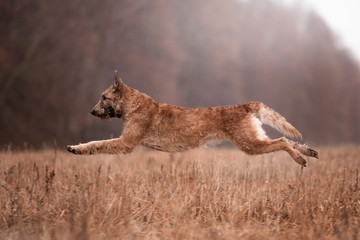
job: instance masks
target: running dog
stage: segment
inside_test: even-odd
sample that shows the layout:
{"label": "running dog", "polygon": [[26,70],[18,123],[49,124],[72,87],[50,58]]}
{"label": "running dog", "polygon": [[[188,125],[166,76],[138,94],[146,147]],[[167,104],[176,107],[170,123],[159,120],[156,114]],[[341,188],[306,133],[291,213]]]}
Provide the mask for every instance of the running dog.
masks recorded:
{"label": "running dog", "polygon": [[241,150],[250,155],[260,154],[284,150],[299,164],[306,167],[306,162],[302,155],[319,158],[318,152],[304,145],[282,137],[277,139],[269,139],[262,127],[262,124],[269,125],[285,135],[290,137],[302,139],[302,136],[297,129],[287,122],[285,118],[261,102],[251,102],[239,105],[216,107],[185,108],[157,102],[147,95],[124,84],[120,78],[117,71],[114,72],[115,82],[102,95],[100,100],[90,113],[102,119],[115,118],[123,118],[124,124],[122,135],[118,138],[100,141],[94,141],[83,144],[67,146],[67,150],[75,154],[94,154],[98,153],[117,154],[128,154],[138,145],[157,150],[168,152],[179,152],[194,148],[212,141],[225,140],[231,141]]}

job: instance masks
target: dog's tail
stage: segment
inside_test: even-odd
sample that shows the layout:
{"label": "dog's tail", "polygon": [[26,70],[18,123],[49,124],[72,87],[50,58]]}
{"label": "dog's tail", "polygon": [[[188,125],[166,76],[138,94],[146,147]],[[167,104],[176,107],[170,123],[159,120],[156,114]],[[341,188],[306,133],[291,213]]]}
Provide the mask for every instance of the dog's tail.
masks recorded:
{"label": "dog's tail", "polygon": [[253,114],[258,118],[259,118],[262,123],[270,126],[287,136],[295,138],[300,138],[302,141],[302,136],[301,134],[296,128],[286,121],[286,119],[278,113],[264,104],[260,102],[250,102],[246,104],[244,104],[244,105],[247,111]]}

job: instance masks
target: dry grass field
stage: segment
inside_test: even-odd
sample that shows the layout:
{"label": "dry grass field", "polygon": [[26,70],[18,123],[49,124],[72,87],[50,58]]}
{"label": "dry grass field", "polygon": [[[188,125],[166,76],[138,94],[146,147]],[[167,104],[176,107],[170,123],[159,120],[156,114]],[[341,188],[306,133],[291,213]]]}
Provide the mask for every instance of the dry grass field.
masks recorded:
{"label": "dry grass field", "polygon": [[75,156],[63,151],[50,150],[13,152],[7,151],[0,153],[0,239],[193,239],[360,239],[360,186],[359,182],[360,154],[360,146],[319,147],[320,160],[309,159],[307,168],[302,169],[285,153],[279,153],[256,156],[248,156],[234,149],[204,148],[177,154],[171,154],[148,151],[141,149],[127,156],[98,155],[94,156]]}

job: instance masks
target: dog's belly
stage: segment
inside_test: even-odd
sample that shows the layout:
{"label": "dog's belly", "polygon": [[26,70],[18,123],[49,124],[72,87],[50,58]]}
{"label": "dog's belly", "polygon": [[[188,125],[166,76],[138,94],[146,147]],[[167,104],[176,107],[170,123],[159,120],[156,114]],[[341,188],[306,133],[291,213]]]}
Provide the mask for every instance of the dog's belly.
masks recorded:
{"label": "dog's belly", "polygon": [[[142,146],[152,149],[167,152],[179,152],[183,151],[196,147],[196,145],[192,144],[191,146],[190,144],[183,142],[175,142],[171,141],[168,139],[160,140],[162,139],[146,139],[148,140],[143,140],[141,143]],[[197,144],[198,147],[199,144]]]}
{"label": "dog's belly", "polygon": [[221,134],[212,134],[205,137],[196,138],[196,141],[195,139],[191,137],[187,138],[176,138],[178,137],[170,138],[158,138],[144,139],[141,143],[142,146],[153,149],[161,151],[170,152],[180,152],[194,148],[202,145],[209,144],[215,144],[220,142],[225,139],[223,135]]}

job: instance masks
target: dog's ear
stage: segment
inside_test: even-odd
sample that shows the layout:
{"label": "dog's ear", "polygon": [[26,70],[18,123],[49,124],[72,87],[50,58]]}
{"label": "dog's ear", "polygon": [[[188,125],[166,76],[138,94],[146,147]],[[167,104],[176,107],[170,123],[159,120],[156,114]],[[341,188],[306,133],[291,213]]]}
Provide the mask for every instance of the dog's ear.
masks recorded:
{"label": "dog's ear", "polygon": [[119,90],[121,90],[124,84],[120,77],[119,77],[117,69],[116,71],[115,69],[114,74],[115,81],[113,87],[114,85],[114,89]]}

